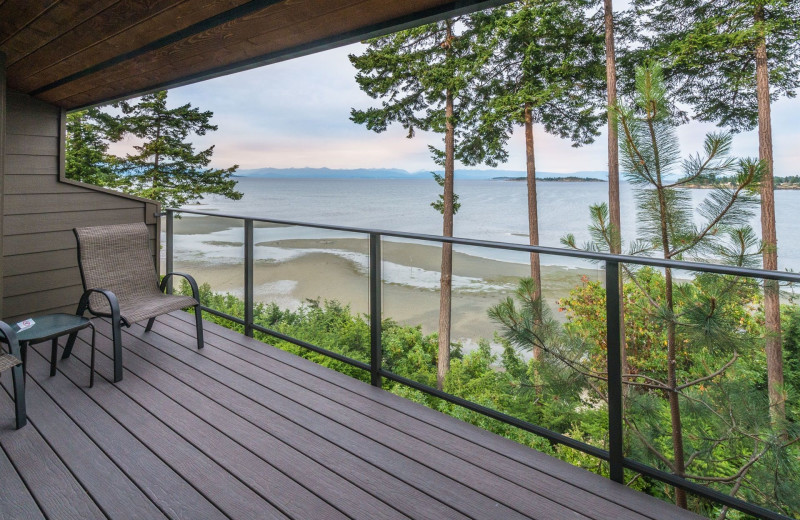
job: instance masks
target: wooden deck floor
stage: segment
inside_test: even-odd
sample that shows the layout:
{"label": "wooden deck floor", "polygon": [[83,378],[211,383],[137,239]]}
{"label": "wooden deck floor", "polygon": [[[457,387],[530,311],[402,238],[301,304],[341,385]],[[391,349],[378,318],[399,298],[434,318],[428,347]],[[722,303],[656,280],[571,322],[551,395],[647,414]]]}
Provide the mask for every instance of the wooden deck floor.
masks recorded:
{"label": "wooden deck floor", "polygon": [[250,519],[426,518],[545,519],[658,519],[697,518],[664,503],[477,428],[213,324],[206,323],[206,349],[195,350],[193,318],[182,312],[160,318],[151,333],[138,324],[124,334],[124,381],[115,385],[108,382],[112,374],[110,328],[106,322],[98,323],[98,377],[94,388],[88,389],[89,345],[79,340],[71,359],[60,362],[57,377],[48,377],[49,344],[35,345],[29,354],[27,396],[30,425],[14,431],[9,375],[0,378],[5,391],[0,393],[0,518],[95,519],[217,518]]}

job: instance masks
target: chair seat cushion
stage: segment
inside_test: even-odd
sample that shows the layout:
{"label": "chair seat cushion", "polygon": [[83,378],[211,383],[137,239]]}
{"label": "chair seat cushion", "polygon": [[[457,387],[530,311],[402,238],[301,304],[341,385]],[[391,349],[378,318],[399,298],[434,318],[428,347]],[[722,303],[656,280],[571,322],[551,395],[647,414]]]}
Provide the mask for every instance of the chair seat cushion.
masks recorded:
{"label": "chair seat cushion", "polygon": [[[158,292],[146,296],[140,295],[133,299],[119,299],[120,312],[121,318],[127,326],[137,322],[159,316],[163,314],[197,305],[198,301],[190,296],[165,294]],[[92,304],[91,313],[110,315],[110,309],[107,300],[103,299]]]}

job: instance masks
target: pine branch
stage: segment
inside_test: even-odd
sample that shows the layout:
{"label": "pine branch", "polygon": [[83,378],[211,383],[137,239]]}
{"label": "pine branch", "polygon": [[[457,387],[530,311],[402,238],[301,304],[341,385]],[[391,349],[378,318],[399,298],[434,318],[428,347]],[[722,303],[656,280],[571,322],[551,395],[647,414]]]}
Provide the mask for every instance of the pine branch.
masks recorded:
{"label": "pine branch", "polygon": [[693,248],[702,240],[706,237],[711,230],[715,228],[725,215],[733,206],[737,200],[740,193],[743,191],[747,184],[739,186],[734,192],[728,203],[723,210],[718,212],[717,216],[699,233],[696,236],[689,245],[673,250],[669,255],[673,257],[681,254]]}
{"label": "pine branch", "polygon": [[738,353],[734,352],[733,358],[720,368],[720,369],[713,373],[708,375],[683,384],[676,387],[676,390],[680,391],[684,389],[698,384],[712,379],[722,374],[735,363],[738,358]]}

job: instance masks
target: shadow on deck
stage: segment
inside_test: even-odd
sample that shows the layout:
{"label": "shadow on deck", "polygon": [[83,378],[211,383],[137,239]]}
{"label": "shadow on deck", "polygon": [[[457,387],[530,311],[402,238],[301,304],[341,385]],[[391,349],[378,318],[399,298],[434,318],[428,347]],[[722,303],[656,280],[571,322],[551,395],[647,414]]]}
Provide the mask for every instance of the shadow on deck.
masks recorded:
{"label": "shadow on deck", "polygon": [[160,318],[148,334],[140,324],[124,332],[124,381],[115,385],[109,383],[112,373],[110,325],[98,321],[98,375],[95,387],[89,390],[89,331],[82,331],[71,359],[59,362],[57,377],[49,378],[49,344],[35,345],[29,353],[27,394],[30,425],[18,431],[13,429],[13,404],[9,393],[11,377],[0,378],[5,391],[0,393],[0,518],[94,519],[219,518],[250,519],[424,518],[547,519],[574,518],[653,519],[699,518],[670,505],[460,421],[206,321],[206,348],[197,352],[191,315],[177,312]]}

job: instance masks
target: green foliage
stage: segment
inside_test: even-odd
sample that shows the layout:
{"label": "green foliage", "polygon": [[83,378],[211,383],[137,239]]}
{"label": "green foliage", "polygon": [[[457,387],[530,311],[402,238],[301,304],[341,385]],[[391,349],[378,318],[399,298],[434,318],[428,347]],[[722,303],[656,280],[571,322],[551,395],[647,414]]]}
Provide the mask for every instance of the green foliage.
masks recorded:
{"label": "green foliage", "polygon": [[[672,269],[657,270],[623,266],[628,280],[624,285],[626,369],[626,449],[637,459],[774,509],[797,512],[799,503],[786,489],[799,487],[795,441],[786,439],[770,417],[765,381],[765,359],[757,338],[764,336],[763,317],[758,312],[761,297],[756,281],[708,274],[690,274],[690,281],[676,279]],[[724,133],[707,134],[702,152],[682,160],[674,128],[676,117],[667,98],[668,90],[660,66],[653,64],[636,70],[636,92],[629,105],[613,107],[621,139],[622,163],[626,176],[635,188],[640,236],[629,246],[630,254],[657,254],[668,259],[694,258],[745,266],[758,265],[759,241],[747,222],[756,203],[755,194],[766,167],[761,161],[730,158],[731,136]],[[569,316],[563,334],[584,339],[584,353],[576,358],[587,378],[600,379],[590,387],[602,397],[605,366],[605,289],[598,283],[586,282],[559,303]],[[590,207],[592,240],[585,248],[607,252],[613,239],[605,204]],[[685,188],[697,181],[714,187],[696,209]],[[719,513],[704,501],[689,502],[675,489],[675,500],[706,514]],[[577,248],[573,235],[561,240],[566,246]],[[789,439],[798,432],[791,424]],[[777,465],[780,476],[768,472]],[[719,178],[729,179],[730,185],[717,182]]]}
{"label": "green foliage", "polygon": [[[781,441],[769,424],[763,378],[765,362],[762,352],[751,339],[763,329],[763,320],[755,311],[759,296],[756,285],[738,283],[732,288],[726,278],[701,276],[680,285],[677,314],[697,312],[706,316],[711,297],[721,306],[719,321],[701,330],[681,319],[681,336],[696,346],[679,359],[681,378],[701,377],[737,351],[736,361],[726,372],[685,390],[683,415],[688,449],[694,455],[688,469],[694,474],[721,482],[700,481],[726,492],[734,482],[727,480],[754,457],[738,496],[792,514],[800,512],[794,492],[800,484],[799,447]],[[569,318],[563,326],[544,313],[541,319],[539,302],[535,301],[532,280],[524,278],[513,298],[499,303],[491,315],[503,324],[505,337],[493,340],[503,348],[498,355],[484,339],[470,353],[455,349],[444,391],[600,447],[607,448],[607,411],[604,381],[597,379],[605,373],[605,291],[599,283],[586,280],[559,303]],[[369,362],[369,320],[337,302],[312,300],[293,312],[274,305],[255,304],[255,323],[364,362]],[[627,304],[633,311],[626,314],[632,372],[657,378],[663,376],[666,359],[664,352],[665,327],[654,317],[649,298],[663,298],[664,274],[650,268],[638,272],[638,284],[628,280],[625,290]],[[645,463],[663,466],[653,450],[668,450],[670,444],[669,413],[660,389],[637,385],[629,378],[630,391],[626,393],[626,454]],[[424,335],[419,327],[400,325],[388,319],[383,322],[383,368],[432,387],[436,382],[437,334]],[[599,474],[607,475],[607,465],[588,455],[549,442],[540,437],[396,383],[386,380],[383,387],[399,396],[418,402]],[[256,333],[258,339],[366,382],[369,378],[366,372],[274,337]],[[785,309],[787,356],[787,381],[797,381],[797,353],[800,349],[800,310],[797,306]],[[214,293],[207,283],[200,287],[202,303],[234,316],[244,315],[244,301],[232,295]],[[672,497],[667,487],[635,478],[631,486],[667,500]],[[714,517],[719,509],[698,499],[691,508]],[[243,333],[241,326],[210,314],[204,317]],[[545,349],[538,362],[526,355],[535,343]],[[191,292],[184,282],[180,292]]]}
{"label": "green foliage", "polygon": [[205,194],[218,194],[237,201],[243,195],[235,190],[236,182],[232,177],[238,166],[222,169],[207,168],[212,158],[214,146],[196,152],[193,145],[187,140],[191,132],[201,136],[218,128],[209,122],[214,113],[208,111],[202,112],[188,104],[172,109],[167,108],[167,91],[160,91],[142,97],[136,105],[123,101],[113,105],[122,110],[122,115],[116,122],[118,136],[129,134],[141,140],[140,144],[134,146],[135,152],[119,160],[119,170],[130,182],[129,192],[158,201],[167,207],[177,207],[201,198]]}
{"label": "green foliage", "polygon": [[[431,203],[431,207],[441,214],[444,214],[445,210],[444,194],[440,194],[437,200]],[[435,181],[440,187],[444,188],[445,184],[445,177],[435,172],[431,172]],[[457,213],[461,206],[458,195],[454,193],[453,196],[453,215]]]}
{"label": "green foliage", "polygon": [[[623,171],[628,181],[636,187],[637,216],[640,232],[639,240],[632,249],[638,254],[657,253],[666,258],[681,258],[692,253],[696,257],[716,253],[724,261],[730,263],[746,262],[752,253],[741,247],[752,245],[752,232],[747,224],[757,203],[754,194],[765,171],[765,164],[759,160],[730,158],[731,136],[725,133],[709,133],[704,140],[703,152],[681,160],[680,151],[661,67],[655,64],[637,69],[636,77],[637,91],[632,104],[613,107],[619,130]],[[719,186],[712,189],[696,209],[701,225],[696,225],[690,193],[682,188],[698,179],[714,180],[720,176],[736,179],[733,187]],[[594,226],[605,227],[595,217]]]}
{"label": "green foliage", "polygon": [[783,305],[782,319],[784,362],[784,375],[787,387],[788,398],[787,402],[788,420],[794,423],[800,423],[800,305]]}
{"label": "green foliage", "polygon": [[[755,50],[760,41],[766,41],[770,88],[769,97],[773,101],[782,96],[794,97],[800,82],[800,3],[793,0],[633,0],[639,27],[640,48],[632,58],[641,63],[646,55],[664,64],[668,85],[679,101],[692,105],[696,119],[716,122],[735,131],[750,130],[756,127],[758,110],[755,68],[756,56]],[[757,21],[759,10],[764,20]]]}
{"label": "green foliage", "polygon": [[506,5],[487,12],[471,15],[478,48],[478,102],[474,107],[478,128],[464,144],[469,148],[483,146],[489,140],[494,148],[504,148],[515,126],[524,125],[526,108],[530,111],[532,122],[542,124],[546,132],[572,141],[575,147],[593,142],[604,119],[603,107],[605,90],[604,43],[600,19],[588,17],[586,9],[592,2],[559,0],[527,0]]}
{"label": "green foliage", "polygon": [[118,189],[123,189],[129,184],[127,179],[115,172],[116,158],[108,153],[108,147],[112,140],[109,135],[114,124],[113,117],[95,108],[92,108],[67,114],[66,130],[67,134],[65,149],[66,154],[65,175],[70,179],[95,185]]}
{"label": "green foliage", "polygon": [[[677,341],[685,346],[676,359],[687,474],[696,481],[791,515],[800,513],[796,489],[800,488],[799,451],[794,441],[800,430],[792,424],[787,442],[770,421],[765,383],[765,358],[755,338],[763,332],[763,319],[756,311],[760,297],[757,284],[722,276],[698,275],[692,280],[676,284],[675,309],[669,314],[677,325]],[[597,446],[605,446],[607,428],[605,291],[600,283],[586,280],[559,303],[568,320],[562,325],[550,318],[545,308],[540,318],[530,279],[522,280],[514,296],[490,309],[490,316],[502,325],[509,347],[528,352],[537,346],[543,353],[539,361],[525,368],[511,357],[505,368],[514,381],[529,385],[527,405],[540,413],[514,409],[515,415]],[[625,284],[626,325],[629,371],[625,379],[626,455],[670,472],[668,455],[672,447],[672,423],[667,399],[667,331],[664,305],[665,274],[645,267]],[[786,308],[787,349],[797,348],[800,326],[800,311]],[[592,458],[559,447],[558,455],[577,465],[602,473],[607,469]],[[673,498],[668,488],[639,481],[638,488],[666,499]],[[716,516],[720,510],[698,499],[689,505],[697,512]],[[534,397],[551,400],[543,409]],[[522,387],[511,387],[517,397],[525,394]],[[786,369],[794,370],[795,366],[789,362]]]}
{"label": "green foliage", "polygon": [[[192,202],[207,194],[219,194],[237,201],[243,195],[235,190],[236,182],[232,177],[238,166],[222,169],[207,168],[213,155],[214,146],[197,152],[188,140],[190,133],[203,135],[218,128],[209,122],[213,114],[209,111],[202,112],[188,104],[172,109],[167,108],[167,91],[161,91],[142,97],[136,105],[125,101],[114,104],[123,114],[115,116],[95,108],[67,114],[66,173],[68,178],[118,190],[158,201],[166,207],[176,207]],[[108,153],[109,143],[120,141],[127,135],[133,135],[141,143],[134,146],[136,153],[120,158]]]}

